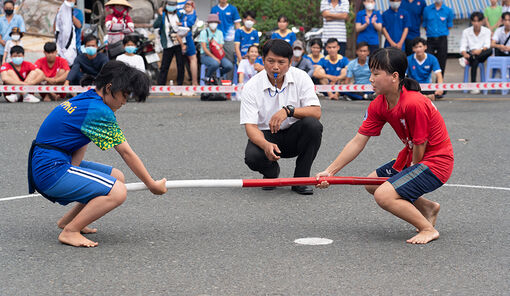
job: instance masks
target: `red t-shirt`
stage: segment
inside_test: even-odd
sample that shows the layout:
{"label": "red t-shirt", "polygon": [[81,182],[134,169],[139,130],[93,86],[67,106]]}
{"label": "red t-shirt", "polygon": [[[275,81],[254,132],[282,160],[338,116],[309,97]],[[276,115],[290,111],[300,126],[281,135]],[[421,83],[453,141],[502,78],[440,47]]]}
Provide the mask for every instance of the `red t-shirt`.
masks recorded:
{"label": "red t-shirt", "polygon": [[51,69],[48,65],[47,58],[45,57],[39,59],[35,62],[35,66],[39,69],[42,70],[46,77],[52,78],[56,76],[60,69],[63,69],[67,71],[70,70],[67,60],[61,57],[57,56],[54,64],[52,68]]}
{"label": "red t-shirt", "polygon": [[358,131],[361,134],[368,136],[379,136],[384,124],[387,122],[392,126],[400,140],[404,143],[405,147],[399,154],[393,168],[400,172],[406,164],[408,167],[412,161],[412,153],[413,145],[419,145],[427,142],[426,149],[423,158],[420,162],[428,166],[433,173],[444,183],[448,180],[452,172],[454,162],[452,145],[442,116],[432,102],[427,98],[418,92],[412,91],[408,91],[403,87],[401,95],[396,105],[392,109],[388,110],[387,101],[383,95],[378,96],[375,100],[370,103],[364,120]]}
{"label": "red t-shirt", "polygon": [[[26,61],[23,61],[21,65],[21,69],[18,71],[22,77],[23,78],[22,81],[24,81],[29,73],[37,68],[31,63]],[[0,71],[0,73],[6,71],[10,70],[14,70],[10,63],[5,63],[1,66]]]}

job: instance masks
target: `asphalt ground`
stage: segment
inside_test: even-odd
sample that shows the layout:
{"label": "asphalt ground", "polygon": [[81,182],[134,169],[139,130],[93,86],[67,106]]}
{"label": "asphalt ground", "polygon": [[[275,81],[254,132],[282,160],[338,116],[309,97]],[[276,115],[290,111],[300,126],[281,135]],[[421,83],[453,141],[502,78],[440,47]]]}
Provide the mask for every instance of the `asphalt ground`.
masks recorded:
{"label": "asphalt ground", "polygon": [[[54,204],[41,197],[0,202],[0,295],[510,295],[510,191],[478,188],[442,187],[427,196],[441,204],[437,227],[442,237],[428,245],[408,245],[404,241],[415,234],[413,227],[379,208],[362,186],[345,186],[316,190],[313,196],[299,196],[286,187],[266,192],[258,188],[175,189],[162,196],[153,196],[148,191],[130,192],[125,203],[93,224],[100,231],[88,236],[100,245],[92,249],[76,248],[58,243],[56,221],[70,208]],[[239,102],[201,102],[196,98],[160,97],[151,98],[145,103],[130,103],[117,112],[117,118],[129,142],[155,178],[182,179],[200,179],[261,178],[258,174],[249,170],[243,160],[247,138],[239,121]],[[455,151],[455,169],[448,184],[459,184],[510,187],[509,151],[510,127],[509,122],[510,98],[498,95],[469,97],[460,93],[449,93],[446,99],[435,103],[445,119]],[[26,174],[26,159],[29,146],[44,118],[58,103],[12,104],[1,102],[0,107],[0,197],[27,195]],[[322,100],[324,129],[322,145],[311,172],[322,171],[355,133],[362,120],[368,102],[337,102]],[[396,156],[402,145],[390,127],[386,125],[381,136],[372,138],[363,153],[339,174],[345,176],[366,176],[377,167]],[[139,182],[114,150],[103,152],[91,144],[85,159],[111,164],[125,172],[128,182]],[[293,240],[306,237],[321,237],[333,240],[332,244],[321,246],[297,245]],[[280,160],[283,177],[291,177],[295,160]]]}

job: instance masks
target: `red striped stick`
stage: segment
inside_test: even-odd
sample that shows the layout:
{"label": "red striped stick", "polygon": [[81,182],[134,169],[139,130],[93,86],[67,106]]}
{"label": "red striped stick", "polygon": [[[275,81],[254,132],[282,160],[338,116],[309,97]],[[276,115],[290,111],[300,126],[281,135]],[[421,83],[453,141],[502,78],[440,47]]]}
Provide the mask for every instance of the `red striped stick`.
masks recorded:
{"label": "red striped stick", "polygon": [[289,186],[312,185],[317,185],[325,181],[332,185],[379,185],[385,182],[389,178],[369,177],[336,177],[320,177],[318,181],[316,177],[309,177],[287,178],[265,179],[243,179],[242,187],[255,187],[278,186]]}

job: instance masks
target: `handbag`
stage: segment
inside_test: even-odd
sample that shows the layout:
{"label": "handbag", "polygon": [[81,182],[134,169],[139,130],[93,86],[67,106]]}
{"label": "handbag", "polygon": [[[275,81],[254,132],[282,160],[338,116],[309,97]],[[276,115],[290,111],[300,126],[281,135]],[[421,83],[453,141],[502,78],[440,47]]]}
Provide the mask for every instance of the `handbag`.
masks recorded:
{"label": "handbag", "polygon": [[220,60],[224,58],[225,56],[225,52],[218,42],[214,38],[209,39],[209,31],[207,28],[207,37],[209,41],[209,48],[211,52],[214,56]]}

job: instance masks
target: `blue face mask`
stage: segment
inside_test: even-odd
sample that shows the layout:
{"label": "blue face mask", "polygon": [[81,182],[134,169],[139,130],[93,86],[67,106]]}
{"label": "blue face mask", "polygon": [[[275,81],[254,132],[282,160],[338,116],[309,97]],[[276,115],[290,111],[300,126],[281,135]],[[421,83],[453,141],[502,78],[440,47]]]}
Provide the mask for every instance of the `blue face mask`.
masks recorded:
{"label": "blue face mask", "polygon": [[135,46],[126,46],[125,49],[126,52],[130,54],[132,54],[136,53],[137,47]]}
{"label": "blue face mask", "polygon": [[24,57],[12,57],[12,62],[16,65],[21,65],[23,63],[24,59]]}
{"label": "blue face mask", "polygon": [[166,9],[168,12],[172,12],[176,11],[177,7],[172,5],[166,5]]}
{"label": "blue face mask", "polygon": [[97,52],[97,48],[95,47],[85,47],[85,53],[88,55],[92,56],[96,54]]}

